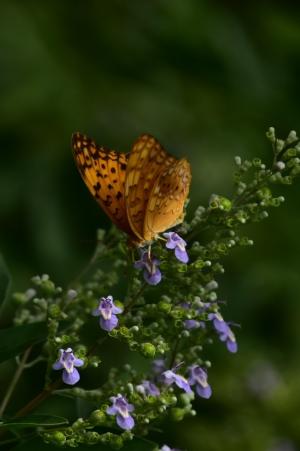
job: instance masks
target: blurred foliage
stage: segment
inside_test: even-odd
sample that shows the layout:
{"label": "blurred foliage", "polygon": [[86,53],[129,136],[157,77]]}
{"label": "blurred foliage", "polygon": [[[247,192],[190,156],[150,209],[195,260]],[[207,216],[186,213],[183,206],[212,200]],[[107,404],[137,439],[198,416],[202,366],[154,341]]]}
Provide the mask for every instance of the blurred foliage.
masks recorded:
{"label": "blurred foliage", "polygon": [[[13,275],[13,288],[23,290],[32,274],[47,272],[62,284],[73,279],[84,265],[94,247],[96,228],[110,224],[86,190],[73,163],[70,148],[70,134],[76,130],[89,134],[102,144],[121,150],[128,150],[136,137],[143,132],[153,133],[173,154],[188,156],[193,168],[190,213],[199,202],[205,205],[211,192],[229,195],[234,155],[268,157],[269,147],[262,135],[269,125],[274,125],[283,137],[290,128],[299,129],[299,103],[300,49],[299,5],[287,2],[235,2],[160,0],[149,2],[129,1],[49,2],[3,0],[1,4],[0,29],[0,143],[1,149],[0,182],[0,248]],[[253,249],[239,249],[227,261],[227,271],[222,278],[222,295],[228,302],[227,316],[242,324],[239,354],[229,357],[222,347],[211,374],[215,397],[209,402],[199,402],[199,416],[175,428],[166,426],[158,441],[190,450],[217,450],[293,451],[300,449],[299,422],[300,392],[298,351],[300,343],[298,328],[300,310],[299,297],[299,187],[296,183],[288,192],[286,204],[262,224],[249,226],[248,234],[256,241]],[[15,402],[21,405],[36,388],[29,370],[25,385],[19,388]],[[260,380],[267,377],[265,393],[257,393],[249,381],[251,377]],[[0,379],[3,386],[13,362],[1,367]],[[49,402],[43,413],[54,413],[56,409]],[[267,380],[271,373],[276,380],[271,391]],[[74,409],[64,403],[60,410]]]}

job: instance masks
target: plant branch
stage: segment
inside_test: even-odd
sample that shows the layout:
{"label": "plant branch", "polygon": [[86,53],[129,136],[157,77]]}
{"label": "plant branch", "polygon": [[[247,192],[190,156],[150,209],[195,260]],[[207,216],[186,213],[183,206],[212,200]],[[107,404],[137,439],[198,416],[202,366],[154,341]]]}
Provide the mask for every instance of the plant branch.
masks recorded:
{"label": "plant branch", "polygon": [[11,397],[14,390],[23,371],[25,367],[25,365],[31,351],[32,347],[28,347],[24,354],[13,377],[5,396],[2,402],[0,409],[0,417],[2,417]]}

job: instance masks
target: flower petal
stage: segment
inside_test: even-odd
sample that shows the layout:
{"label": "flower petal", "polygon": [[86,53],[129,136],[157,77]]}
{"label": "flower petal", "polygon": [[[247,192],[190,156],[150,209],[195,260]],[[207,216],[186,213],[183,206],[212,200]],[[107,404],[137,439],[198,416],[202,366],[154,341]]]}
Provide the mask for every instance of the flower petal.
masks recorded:
{"label": "flower petal", "polygon": [[178,260],[183,263],[187,263],[189,260],[189,258],[187,252],[184,250],[182,250],[177,247],[175,249],[175,255]]}
{"label": "flower petal", "polygon": [[155,273],[151,275],[147,270],[144,270],[144,273],[143,273],[145,281],[150,285],[156,285],[161,282],[162,276],[160,271],[157,267]]}
{"label": "flower petal", "polygon": [[68,373],[65,369],[63,372],[62,376],[63,382],[69,385],[73,385],[77,383],[80,379],[80,375],[76,368],[75,367],[71,373]]}
{"label": "flower petal", "polygon": [[178,387],[182,389],[187,393],[191,393],[192,391],[190,386],[188,382],[183,376],[179,375],[175,375],[175,382]]}
{"label": "flower petal", "polygon": [[226,346],[229,352],[234,353],[236,353],[238,349],[238,346],[236,341],[227,340],[226,342]]}
{"label": "flower petal", "polygon": [[210,385],[208,385],[205,387],[203,387],[199,384],[197,384],[196,387],[196,391],[199,396],[203,398],[208,399],[211,397],[212,393],[212,391]]}
{"label": "flower petal", "polygon": [[117,415],[116,420],[117,420],[117,424],[123,429],[126,430],[130,430],[134,427],[135,423],[133,418],[130,416],[129,416],[125,418],[120,415]]}
{"label": "flower petal", "polygon": [[99,308],[94,308],[96,309],[93,309],[91,313],[93,317],[94,316],[100,316],[101,313],[100,312]]}
{"label": "flower petal", "polygon": [[201,327],[200,326],[200,322],[196,320],[193,319],[189,319],[184,321],[184,326],[187,330],[191,330],[197,328]]}
{"label": "flower petal", "polygon": [[59,360],[55,362],[52,366],[53,369],[55,370],[59,370],[63,369],[63,365]]}
{"label": "flower petal", "polygon": [[106,409],[106,413],[109,415],[115,415],[119,412],[118,411],[114,405],[111,406]]}
{"label": "flower petal", "polygon": [[76,358],[75,358],[74,362],[74,366],[79,367],[83,366],[84,365],[84,361],[82,359]]}
{"label": "flower petal", "polygon": [[119,314],[123,312],[123,309],[114,305],[112,309],[112,313],[115,314]]}
{"label": "flower petal", "polygon": [[113,313],[111,317],[111,318],[107,320],[106,320],[102,317],[100,317],[100,327],[104,330],[108,331],[109,332],[115,328],[118,324],[118,319]]}

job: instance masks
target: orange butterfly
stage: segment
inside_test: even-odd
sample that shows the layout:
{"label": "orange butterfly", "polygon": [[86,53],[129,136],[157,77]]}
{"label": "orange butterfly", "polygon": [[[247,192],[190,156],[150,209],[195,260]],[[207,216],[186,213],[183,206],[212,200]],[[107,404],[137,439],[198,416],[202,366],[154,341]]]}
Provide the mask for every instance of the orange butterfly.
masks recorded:
{"label": "orange butterfly", "polygon": [[75,133],[72,137],[73,154],[80,173],[85,183],[94,197],[112,221],[122,230],[127,233],[132,241],[139,245],[152,240],[160,233],[182,222],[184,217],[184,204],[189,192],[191,173],[190,165],[186,159],[178,160],[167,153],[155,138],[147,134],[140,136],[135,142],[129,154],[116,152],[97,145],[93,140],[79,133]]}

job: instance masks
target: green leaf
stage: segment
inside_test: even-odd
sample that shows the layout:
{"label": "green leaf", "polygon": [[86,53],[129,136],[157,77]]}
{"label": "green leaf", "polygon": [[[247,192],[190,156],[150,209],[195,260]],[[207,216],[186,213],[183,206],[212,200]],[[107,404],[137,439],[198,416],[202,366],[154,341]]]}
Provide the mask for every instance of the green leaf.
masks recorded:
{"label": "green leaf", "polygon": [[[23,442],[19,444],[12,449],[19,451],[41,451],[39,450],[48,451],[57,451],[58,447],[53,444],[45,444],[40,438],[36,438],[26,441],[23,436]],[[127,441],[121,451],[153,451],[157,447],[156,443],[146,439],[138,438],[134,437],[132,441]],[[97,451],[107,451],[112,449],[106,445],[98,444],[94,446],[80,444],[80,448],[76,448],[81,451],[93,451],[93,449],[97,449]]]}
{"label": "green leaf", "polygon": [[66,418],[53,415],[40,414],[38,415],[33,415],[20,418],[16,419],[0,419],[0,427],[13,428],[41,427],[54,427],[66,425],[68,424],[68,420]]}
{"label": "green leaf", "polygon": [[45,322],[38,322],[9,328],[0,330],[0,362],[7,360],[14,357],[19,354],[30,346],[37,343],[42,341],[46,338],[47,334],[47,328]]}
{"label": "green leaf", "polygon": [[0,256],[0,300],[1,310],[7,298],[11,283],[11,277],[3,257],[1,253]]}

